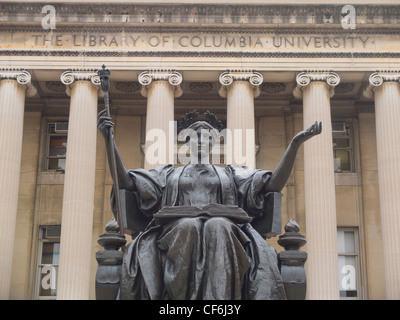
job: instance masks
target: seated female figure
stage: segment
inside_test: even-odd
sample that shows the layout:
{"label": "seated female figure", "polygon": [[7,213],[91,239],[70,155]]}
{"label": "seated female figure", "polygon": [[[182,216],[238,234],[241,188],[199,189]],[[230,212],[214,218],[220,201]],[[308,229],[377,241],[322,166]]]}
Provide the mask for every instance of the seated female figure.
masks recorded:
{"label": "seated female figure", "polygon": [[[297,151],[301,144],[313,136],[321,132],[321,125],[316,124],[294,136],[280,163],[274,172],[258,170],[252,168],[229,165],[224,168],[210,164],[209,159],[209,152],[215,137],[215,129],[206,121],[197,121],[189,127],[198,136],[189,141],[191,149],[191,164],[176,168],[171,165],[161,166],[151,170],[126,170],[115,145],[113,150],[107,149],[108,155],[114,151],[116,155],[120,189],[126,189],[133,193],[136,199],[136,210],[152,219],[146,229],[138,235],[128,247],[124,257],[121,276],[120,299],[198,299],[202,300],[265,299],[285,299],[285,293],[279,270],[276,252],[252,226],[249,222],[262,216],[266,201],[265,194],[272,192],[280,192],[284,186],[292,169]],[[100,115],[98,126],[104,138],[108,140],[109,128],[113,126],[110,118]],[[206,139],[200,134],[206,130],[211,133],[211,139]]]}

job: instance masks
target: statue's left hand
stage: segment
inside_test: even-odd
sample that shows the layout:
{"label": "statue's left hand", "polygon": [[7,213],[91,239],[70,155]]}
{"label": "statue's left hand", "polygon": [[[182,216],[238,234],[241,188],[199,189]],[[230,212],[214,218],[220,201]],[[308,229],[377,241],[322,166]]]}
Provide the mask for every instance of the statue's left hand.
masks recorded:
{"label": "statue's left hand", "polygon": [[301,144],[308,140],[314,136],[319,135],[322,131],[322,124],[321,122],[319,123],[316,121],[313,125],[308,128],[307,129],[300,132],[293,138],[293,141],[299,144]]}

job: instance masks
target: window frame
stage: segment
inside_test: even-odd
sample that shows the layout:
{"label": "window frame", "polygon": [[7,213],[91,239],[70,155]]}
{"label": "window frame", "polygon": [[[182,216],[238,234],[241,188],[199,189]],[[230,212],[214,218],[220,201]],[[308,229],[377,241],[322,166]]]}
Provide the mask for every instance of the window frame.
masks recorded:
{"label": "window frame", "polygon": [[[346,129],[348,129],[349,135],[348,133],[349,145],[348,149],[346,148],[338,148],[334,146],[334,138],[341,138],[339,137],[335,137],[335,134],[332,130],[333,156],[334,156],[335,152],[335,150],[347,150],[349,153],[350,170],[343,170],[337,171],[334,169],[335,174],[336,173],[356,173],[355,153],[354,136],[354,127],[353,123],[350,123],[346,121],[332,121],[332,124],[343,123]],[[335,156],[333,158],[333,162],[335,160]]]}
{"label": "window frame", "polygon": [[57,300],[57,294],[53,296],[41,296],[40,293],[42,277],[41,278],[42,272],[42,268],[45,266],[53,266],[56,270],[56,293],[57,291],[57,280],[59,264],[50,264],[42,263],[43,245],[45,243],[60,243],[60,236],[56,237],[48,238],[44,238],[43,235],[44,230],[48,227],[62,227],[59,225],[48,225],[44,226],[40,226],[39,228],[38,243],[38,247],[36,268],[36,271],[34,297],[35,300]]}
{"label": "window frame", "polygon": [[[361,272],[360,242],[359,233],[359,228],[355,227],[337,227],[337,235],[340,231],[347,232],[352,232],[354,236],[354,243],[355,253],[349,253],[339,252],[339,246],[338,249],[338,261],[340,256],[347,257],[354,257],[355,262],[356,282],[356,287],[357,297],[344,297],[340,296],[341,286],[339,282],[339,292],[340,300],[361,300],[362,298]],[[338,281],[340,281],[339,268],[339,260],[338,263]]]}
{"label": "window frame", "polygon": [[46,124],[46,147],[45,160],[44,167],[45,165],[44,171],[49,172],[58,172],[65,173],[65,168],[63,169],[50,169],[49,166],[49,160],[52,159],[65,159],[66,161],[66,153],[65,156],[50,156],[50,145],[51,137],[66,137],[66,142],[68,139],[68,130],[67,128],[66,132],[62,132],[56,133],[58,132],[51,133],[50,130],[50,125],[54,125],[58,122],[62,122],[67,123],[69,122],[65,120],[51,120],[53,121],[48,121]]}

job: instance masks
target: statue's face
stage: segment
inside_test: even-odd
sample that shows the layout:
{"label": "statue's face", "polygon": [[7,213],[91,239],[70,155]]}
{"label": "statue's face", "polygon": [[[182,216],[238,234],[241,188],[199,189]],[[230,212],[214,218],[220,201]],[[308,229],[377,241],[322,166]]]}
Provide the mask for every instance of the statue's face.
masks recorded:
{"label": "statue's face", "polygon": [[192,154],[194,153],[198,156],[205,157],[203,156],[209,155],[215,139],[215,132],[212,132],[213,128],[210,126],[201,122],[199,122],[192,126],[194,127],[189,127],[185,133],[187,137],[188,141],[188,145]]}
{"label": "statue's face", "polygon": [[189,145],[191,152],[191,153],[195,153],[199,156],[205,156],[209,154],[212,146],[212,138],[208,130],[207,130],[203,128],[199,128],[190,135]]}

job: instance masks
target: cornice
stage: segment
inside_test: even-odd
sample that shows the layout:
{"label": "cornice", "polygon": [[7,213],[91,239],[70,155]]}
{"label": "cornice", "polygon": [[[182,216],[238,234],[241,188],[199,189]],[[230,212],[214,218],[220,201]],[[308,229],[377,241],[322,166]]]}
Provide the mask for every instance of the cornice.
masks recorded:
{"label": "cornice", "polygon": [[314,52],[300,51],[237,51],[228,50],[224,51],[203,51],[199,52],[182,50],[178,51],[174,51],[150,50],[146,51],[134,50],[103,50],[53,49],[0,49],[0,55],[5,56],[78,56],[103,57],[215,57],[222,58],[227,57],[258,58],[400,58],[400,52],[396,51],[349,51],[345,52],[325,51]]}
{"label": "cornice", "polygon": [[[74,21],[81,21],[85,23],[95,22],[102,23],[160,23],[180,24],[184,23],[195,24],[238,24],[242,25],[251,24],[341,24],[342,17],[341,12],[343,5],[329,5],[325,4],[311,5],[272,5],[192,4],[124,4],[112,2],[108,3],[60,3],[54,4],[57,14],[57,23],[70,23]],[[355,5],[358,24],[383,24],[394,25],[400,23],[400,6],[392,5]],[[3,19],[2,23],[11,22],[18,16],[26,16],[31,19],[17,19],[18,22],[40,22],[43,17],[41,11],[43,3],[8,2],[0,4],[0,15]]]}
{"label": "cornice", "polygon": [[[355,29],[344,29],[341,27],[330,25],[319,26],[319,28],[309,25],[294,25],[290,26],[274,25],[265,25],[261,26],[247,25],[236,26],[234,25],[222,25],[216,26],[200,25],[196,26],[190,25],[149,25],[110,25],[106,24],[88,25],[80,24],[60,25],[52,32],[59,33],[86,33],[94,32],[101,33],[120,33],[124,32],[129,33],[173,33],[177,34],[184,33],[200,33],[204,34],[229,33],[274,34],[285,35],[285,34],[298,35],[303,35],[307,34],[314,35],[339,35],[343,36],[348,35],[352,36],[361,35],[382,35],[399,34],[400,20],[399,24],[388,27],[377,25],[360,26]],[[4,24],[0,26],[0,32],[22,32],[49,33],[49,31],[42,28],[40,24],[31,25],[17,24]]]}

